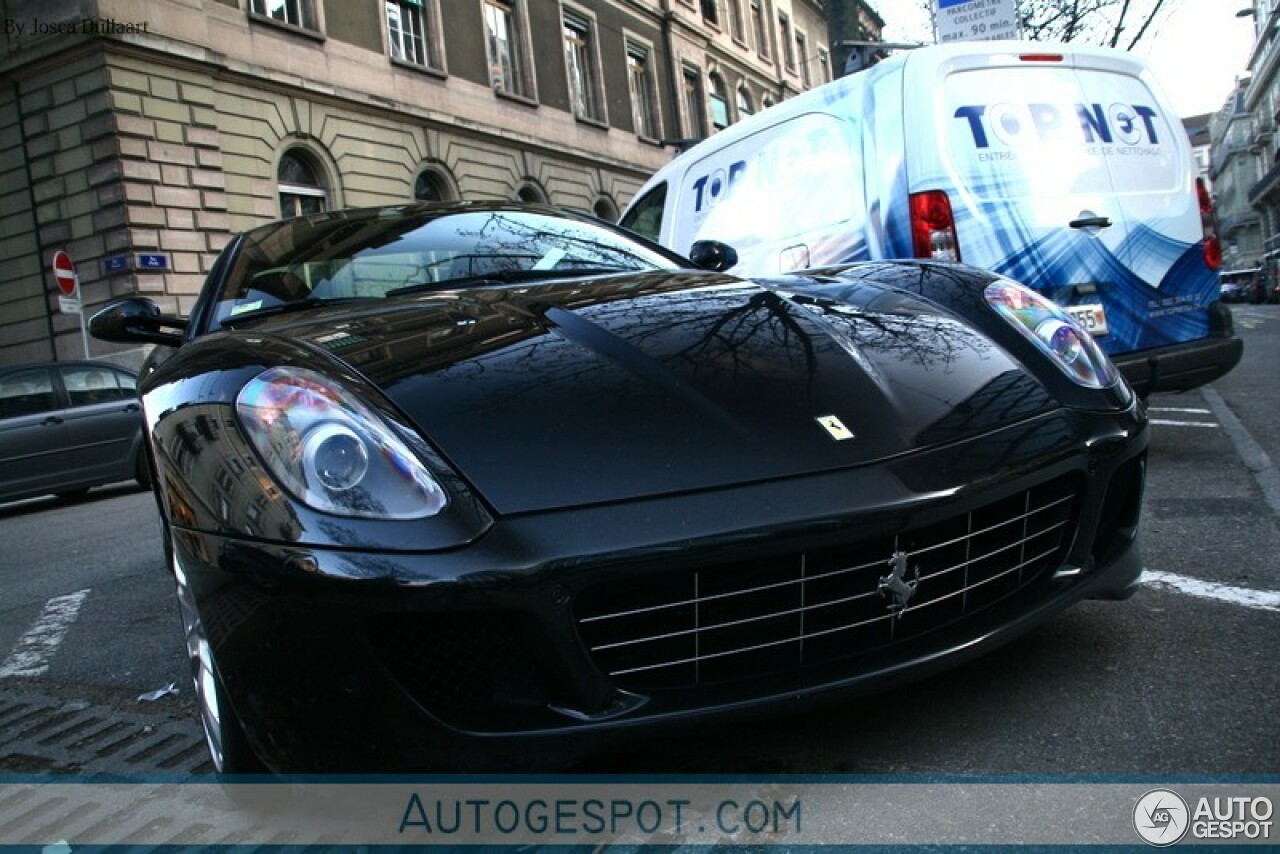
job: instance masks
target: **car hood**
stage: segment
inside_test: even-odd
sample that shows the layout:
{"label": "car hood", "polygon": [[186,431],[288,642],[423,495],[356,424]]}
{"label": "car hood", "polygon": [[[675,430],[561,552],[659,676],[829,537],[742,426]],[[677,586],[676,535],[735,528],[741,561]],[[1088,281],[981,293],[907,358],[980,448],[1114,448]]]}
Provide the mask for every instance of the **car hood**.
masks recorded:
{"label": "car hood", "polygon": [[722,276],[676,273],[600,277],[584,281],[439,292],[272,320],[268,325],[323,348],[376,385],[499,513],[516,513],[689,491],[856,466],[982,433],[1054,406],[1043,387],[996,345],[955,316],[906,293],[863,285],[857,305],[832,302]]}

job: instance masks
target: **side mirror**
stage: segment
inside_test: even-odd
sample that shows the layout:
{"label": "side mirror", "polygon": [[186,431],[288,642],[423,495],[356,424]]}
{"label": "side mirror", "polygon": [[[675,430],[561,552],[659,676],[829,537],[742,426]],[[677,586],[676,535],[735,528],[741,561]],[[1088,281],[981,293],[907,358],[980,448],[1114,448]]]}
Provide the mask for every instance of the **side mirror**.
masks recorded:
{"label": "side mirror", "polygon": [[161,331],[165,328],[181,330],[186,328],[188,322],[182,318],[163,315],[157,305],[150,299],[139,297],[131,297],[114,302],[98,312],[90,319],[89,330],[94,337],[102,340],[116,342],[145,342],[177,347],[183,343],[183,336],[178,332]]}
{"label": "side mirror", "polygon": [[723,272],[729,270],[738,263],[738,255],[735,249],[727,244],[714,240],[700,240],[693,243],[688,257],[696,267],[716,272]]}

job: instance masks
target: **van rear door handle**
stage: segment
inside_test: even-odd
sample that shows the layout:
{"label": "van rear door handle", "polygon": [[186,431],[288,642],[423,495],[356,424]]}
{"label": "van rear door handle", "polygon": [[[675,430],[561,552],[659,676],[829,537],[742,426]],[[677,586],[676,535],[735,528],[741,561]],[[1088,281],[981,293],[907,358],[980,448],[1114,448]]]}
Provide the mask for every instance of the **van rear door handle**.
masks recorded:
{"label": "van rear door handle", "polygon": [[1074,229],[1079,229],[1095,227],[1098,228],[1106,228],[1112,226],[1112,221],[1109,217],[1101,216],[1092,216],[1072,220],[1067,224]]}

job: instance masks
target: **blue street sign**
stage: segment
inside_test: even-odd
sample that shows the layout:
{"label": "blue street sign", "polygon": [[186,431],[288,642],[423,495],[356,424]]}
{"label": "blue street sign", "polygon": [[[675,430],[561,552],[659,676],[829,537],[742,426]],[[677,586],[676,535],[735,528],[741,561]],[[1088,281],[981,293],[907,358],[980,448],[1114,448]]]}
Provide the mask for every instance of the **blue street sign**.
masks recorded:
{"label": "blue street sign", "polygon": [[137,262],[139,269],[156,270],[163,270],[168,268],[168,256],[163,254],[139,254],[137,257]]}
{"label": "blue street sign", "polygon": [[103,275],[110,275],[126,271],[130,268],[130,257],[127,255],[119,255],[106,258],[101,262]]}

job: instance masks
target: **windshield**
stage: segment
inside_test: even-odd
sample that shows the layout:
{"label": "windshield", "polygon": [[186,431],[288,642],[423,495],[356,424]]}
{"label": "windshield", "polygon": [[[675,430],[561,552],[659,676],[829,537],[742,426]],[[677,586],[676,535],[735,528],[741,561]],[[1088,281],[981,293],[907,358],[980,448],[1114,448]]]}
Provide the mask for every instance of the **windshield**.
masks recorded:
{"label": "windshield", "polygon": [[481,284],[553,279],[582,275],[676,269],[677,260],[592,221],[554,213],[514,209],[482,210],[395,208],[383,210],[340,212],[326,216],[290,220],[252,231],[234,260],[214,313],[215,326],[243,317],[340,300],[381,298],[409,291],[443,289]]}

